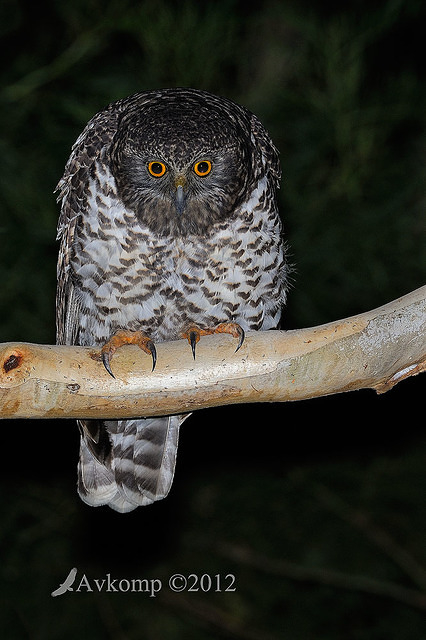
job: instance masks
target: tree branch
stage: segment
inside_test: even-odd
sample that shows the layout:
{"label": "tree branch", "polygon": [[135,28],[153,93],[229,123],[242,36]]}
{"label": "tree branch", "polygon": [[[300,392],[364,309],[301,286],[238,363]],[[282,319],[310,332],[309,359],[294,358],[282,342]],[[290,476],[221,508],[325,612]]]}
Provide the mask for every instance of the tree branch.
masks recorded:
{"label": "tree branch", "polygon": [[291,331],[248,332],[243,347],[235,354],[235,339],[227,335],[204,336],[197,346],[197,356],[194,362],[189,344],[184,340],[157,344],[158,361],[155,371],[151,372],[151,358],[135,346],[127,346],[118,350],[112,361],[116,379],[111,378],[97,358],[98,350],[88,347],[55,346],[24,343],[5,343],[0,346],[0,409],[2,418],[122,418],[183,413],[203,408],[229,404],[299,400],[369,387],[380,393],[387,391],[400,381],[426,369],[426,286],[373,311],[313,328]]}

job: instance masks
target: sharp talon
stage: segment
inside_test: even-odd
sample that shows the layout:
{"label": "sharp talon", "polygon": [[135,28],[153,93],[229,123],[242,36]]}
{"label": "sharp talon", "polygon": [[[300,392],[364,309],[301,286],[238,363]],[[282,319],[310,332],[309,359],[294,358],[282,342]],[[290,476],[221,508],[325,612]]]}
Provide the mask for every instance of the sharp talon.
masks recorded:
{"label": "sharp talon", "polygon": [[195,360],[195,353],[197,341],[197,336],[195,332],[194,331],[190,331],[189,335],[189,339],[191,347],[194,360]]}
{"label": "sharp talon", "polygon": [[149,350],[151,354],[152,358],[152,373],[154,370],[156,365],[157,359],[157,355],[156,348],[153,342],[152,341],[148,341],[150,342],[147,342],[146,346]]}
{"label": "sharp talon", "polygon": [[110,356],[108,352],[102,352],[101,355],[102,361],[107,372],[115,379],[115,377],[111,369],[110,364]]}
{"label": "sharp talon", "polygon": [[243,343],[245,338],[245,333],[243,328],[239,326],[239,330],[240,336],[239,342],[235,351],[235,353],[239,350]]}

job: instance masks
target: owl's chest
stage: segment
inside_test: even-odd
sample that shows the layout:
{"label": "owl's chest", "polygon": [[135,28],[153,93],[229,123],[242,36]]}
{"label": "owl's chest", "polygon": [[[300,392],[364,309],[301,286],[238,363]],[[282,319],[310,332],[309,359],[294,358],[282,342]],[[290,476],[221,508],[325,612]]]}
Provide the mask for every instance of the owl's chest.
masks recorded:
{"label": "owl's chest", "polygon": [[95,327],[99,340],[119,328],[142,329],[149,332],[154,340],[175,339],[189,323],[208,327],[227,320],[239,321],[245,329],[269,328],[271,306],[275,306],[280,293],[281,278],[277,276],[282,258],[278,226],[266,230],[262,216],[257,222],[250,213],[249,219],[225,225],[209,236],[166,237],[156,236],[113,202],[108,202],[108,216],[93,206],[91,214],[76,234],[71,262],[72,275],[80,302],[82,326],[88,322],[87,332],[92,334]]}
{"label": "owl's chest", "polygon": [[72,266],[83,309],[100,319],[109,327],[108,332],[119,327],[134,329],[142,327],[150,332],[157,340],[177,336],[183,327],[190,322],[203,322],[206,315],[219,320],[221,316],[220,304],[229,293],[224,284],[232,257],[232,247],[210,245],[201,239],[197,242],[173,238],[154,238],[142,228],[116,225],[114,228],[87,227],[77,240]]}

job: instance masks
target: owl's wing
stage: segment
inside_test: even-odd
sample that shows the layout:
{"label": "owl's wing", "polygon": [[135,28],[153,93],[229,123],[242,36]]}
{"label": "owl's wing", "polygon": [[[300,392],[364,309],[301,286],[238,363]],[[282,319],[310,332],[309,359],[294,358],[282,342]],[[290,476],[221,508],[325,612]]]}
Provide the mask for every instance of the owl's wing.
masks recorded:
{"label": "owl's wing", "polygon": [[281,170],[279,158],[279,153],[268,133],[260,121],[254,114],[250,114],[250,120],[251,134],[258,157],[258,167],[260,167],[260,172],[262,176],[266,175],[270,179],[275,190],[279,188],[281,176]]}
{"label": "owl's wing", "polygon": [[57,289],[56,310],[57,344],[74,344],[78,342],[78,329],[79,303],[76,297],[70,269],[70,261],[73,249],[76,230],[79,224],[84,224],[84,217],[89,206],[88,199],[88,193],[90,173],[103,150],[110,145],[116,130],[121,111],[120,102],[111,105],[105,110],[94,116],[89,122],[73,146],[71,154],[65,168],[65,172],[55,190],[58,194],[58,199],[61,203],[61,209],[57,231],[57,238],[60,242],[60,247],[57,268]]}

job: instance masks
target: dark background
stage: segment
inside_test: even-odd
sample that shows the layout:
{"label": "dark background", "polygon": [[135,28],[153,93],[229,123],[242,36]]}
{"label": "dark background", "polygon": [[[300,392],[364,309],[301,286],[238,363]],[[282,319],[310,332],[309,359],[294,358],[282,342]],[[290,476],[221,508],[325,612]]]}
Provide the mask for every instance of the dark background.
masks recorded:
{"label": "dark background", "polygon": [[[383,397],[367,390],[299,403],[229,407],[196,413],[183,426],[174,486],[167,500],[126,515],[85,506],[76,495],[77,428],[69,421],[2,421],[0,632],[2,638],[187,639],[419,640],[426,637],[426,550],[424,380],[421,376],[402,383]],[[193,86],[226,96],[252,109],[266,125],[281,153],[283,172],[280,206],[296,272],[284,319],[284,328],[311,326],[375,308],[426,283],[425,169],[425,97],[423,49],[426,9],[421,0],[257,2],[254,7],[235,0],[169,2],[106,0],[31,2],[4,0],[0,8],[2,76],[0,95],[0,341],[54,342],[54,299],[57,244],[54,237],[58,210],[53,192],[73,143],[91,116],[111,101],[142,90],[170,86]],[[165,585],[160,594],[75,592],[56,598],[49,596],[74,566],[89,578],[159,578]],[[235,574],[235,592],[198,591],[173,594],[165,584],[175,572],[210,576]]]}

